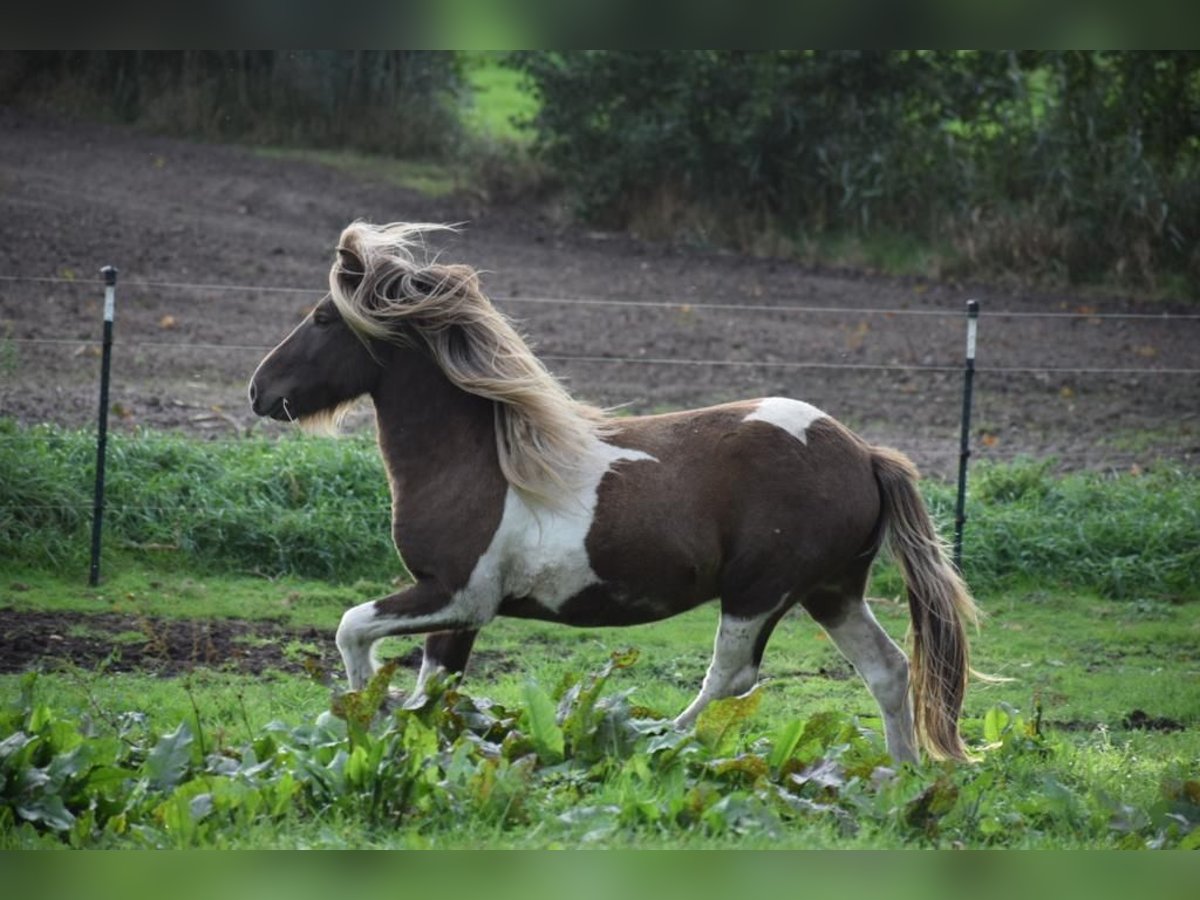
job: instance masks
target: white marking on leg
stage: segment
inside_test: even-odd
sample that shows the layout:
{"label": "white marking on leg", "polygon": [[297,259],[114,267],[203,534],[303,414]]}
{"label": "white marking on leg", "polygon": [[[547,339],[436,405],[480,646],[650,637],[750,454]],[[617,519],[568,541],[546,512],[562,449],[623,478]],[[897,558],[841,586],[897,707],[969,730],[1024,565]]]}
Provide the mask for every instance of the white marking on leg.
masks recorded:
{"label": "white marking on leg", "polygon": [[375,600],[348,609],[343,615],[336,634],[336,643],[346,669],[351,691],[363,689],[377,668],[373,650],[377,638],[371,637],[371,622],[376,616]]}
{"label": "white marking on leg", "polygon": [[431,662],[427,654],[422,656],[422,662],[413,691],[406,700],[403,705],[405,709],[419,709],[427,700],[426,688],[429,680],[435,672],[445,672],[445,667],[440,663]]}
{"label": "white marking on leg", "polygon": [[[743,618],[722,613],[714,644],[713,656],[698,695],[693,701],[673,722],[678,729],[692,726],[702,710],[713,700],[744,694],[756,685],[758,677],[758,666],[754,659],[754,650],[762,630],[778,610],[777,608],[751,618]],[[780,604],[788,600],[786,594]]]}
{"label": "white marking on leg", "polygon": [[761,401],[755,411],[746,416],[743,421],[763,421],[782,429],[803,443],[807,444],[807,429],[814,421],[829,417],[823,411],[805,402],[781,397],[770,397]]}
{"label": "white marking on leg", "polygon": [[865,601],[859,601],[850,606],[844,619],[837,626],[825,628],[833,642],[860,674],[879,706],[882,714],[888,750],[897,762],[917,762],[917,757],[909,683],[907,657],[878,623]]}
{"label": "white marking on leg", "polygon": [[[407,615],[390,613],[379,605],[379,601],[370,601],[351,608],[343,614],[336,636],[336,642],[342,656],[352,690],[361,690],[378,668],[373,651],[374,645],[381,639],[390,635],[422,633],[468,627],[478,628],[494,617],[500,601],[500,595],[496,593],[490,607],[483,605],[479,596],[461,597],[461,591],[440,607],[430,612],[417,615]],[[408,590],[419,590],[419,586]]]}

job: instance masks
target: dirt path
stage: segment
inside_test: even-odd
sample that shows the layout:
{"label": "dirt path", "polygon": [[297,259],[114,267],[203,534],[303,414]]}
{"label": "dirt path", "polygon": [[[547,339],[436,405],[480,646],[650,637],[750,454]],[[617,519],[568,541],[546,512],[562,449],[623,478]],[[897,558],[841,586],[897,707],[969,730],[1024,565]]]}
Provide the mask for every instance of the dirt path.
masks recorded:
{"label": "dirt path", "polygon": [[[927,470],[947,475],[956,461],[962,377],[955,372],[843,366],[957,366],[963,351],[962,303],[972,295],[983,301],[975,420],[978,457],[1057,454],[1065,467],[1127,467],[1163,459],[1193,464],[1200,456],[1200,378],[1189,375],[988,372],[994,367],[1193,368],[1200,366],[1200,322],[1005,318],[999,311],[1163,311],[1160,306],[817,271],[786,262],[654,245],[559,225],[561,210],[484,207],[471,197],[434,201],[396,187],[359,181],[320,165],[267,159],[238,148],[187,143],[108,126],[66,123],[0,109],[0,276],[74,277],[76,283],[0,281],[0,336],[23,341],[0,341],[0,415],[26,422],[91,423],[95,417],[101,296],[95,273],[106,262],[121,268],[112,398],[116,428],[177,428],[219,438],[278,426],[254,422],[243,397],[246,379],[263,352],[286,332],[323,289],[332,243],[350,219],[466,221],[466,232],[450,242],[444,256],[488,270],[484,284],[548,357],[614,357],[622,362],[550,362],[578,394],[594,401],[649,411],[776,393],[807,399],[856,427],[870,440],[904,448]],[[669,309],[579,305],[530,301],[580,298],[669,302]],[[166,287],[153,282],[295,288],[297,292]],[[860,313],[861,308],[949,312],[950,316]],[[647,364],[646,359],[712,360],[726,365]],[[834,312],[806,313],[757,307],[813,306]],[[740,308],[703,311],[706,302]]]}

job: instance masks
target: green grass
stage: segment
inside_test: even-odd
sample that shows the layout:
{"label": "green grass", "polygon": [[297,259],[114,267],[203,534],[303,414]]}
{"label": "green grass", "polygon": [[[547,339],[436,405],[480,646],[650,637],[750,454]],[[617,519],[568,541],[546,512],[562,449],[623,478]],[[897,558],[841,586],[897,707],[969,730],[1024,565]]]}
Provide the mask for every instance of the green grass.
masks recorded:
{"label": "green grass", "polygon": [[1164,424],[1157,428],[1144,428],[1134,431],[1118,432],[1105,438],[1103,443],[1113,449],[1136,454],[1153,454],[1165,446],[1178,446],[1186,442],[1200,440],[1200,426],[1190,422],[1183,421]]}
{"label": "green grass", "polygon": [[[989,738],[989,724],[1014,714],[1023,722],[980,765],[946,769],[931,764],[904,775],[896,797],[876,792],[863,778],[822,796],[819,804],[853,812],[857,825],[850,829],[837,809],[770,815],[753,796],[773,781],[745,783],[730,775],[714,779],[710,764],[666,776],[635,746],[610,764],[542,761],[519,779],[524,815],[509,819],[454,809],[392,811],[381,821],[365,813],[366,799],[327,801],[319,809],[237,819],[181,837],[150,822],[147,831],[80,838],[83,846],[520,846],[807,847],[1010,846],[1055,847],[1138,846],[1161,839],[1164,804],[1200,772],[1200,604],[1139,604],[1073,593],[1013,591],[979,598],[989,615],[973,642],[976,667],[1013,680],[971,688],[964,713],[963,732],[977,747]],[[182,679],[68,669],[50,669],[37,679],[34,703],[52,712],[59,740],[78,733],[140,740],[151,747],[184,723],[208,751],[239,759],[277,721],[287,730],[310,727],[330,705],[329,688],[306,678],[278,673],[252,677],[201,669]],[[575,630],[537,622],[498,620],[482,632],[465,692],[489,698],[520,717],[538,691],[552,696],[600,667],[615,647],[635,647],[640,659],[605,685],[612,696],[658,715],[673,715],[692,698],[707,663],[717,613],[711,605],[661,623],[636,628]],[[844,754],[883,764],[879,717],[865,688],[812,621],[797,612],[783,620],[766,653],[760,702],[738,727],[740,738],[716,756],[726,760],[761,755],[799,723],[833,721],[842,737],[819,751],[830,765],[845,765]],[[201,592],[175,585],[190,600],[147,607],[165,615],[258,615],[278,612],[282,597],[313,591],[320,599],[310,608],[284,606],[293,623],[315,621],[330,643],[338,614],[373,588],[367,583],[332,594],[320,582],[227,578]],[[739,819],[728,821],[729,803],[698,820],[640,822],[631,811],[651,800],[668,806],[703,797],[709,806],[732,794]],[[60,842],[64,834],[5,822],[0,812],[0,847]],[[924,792],[948,808],[920,828],[901,820],[895,809],[915,810]],[[878,619],[899,640],[908,625],[904,608],[886,599],[874,603]],[[44,607],[57,589],[49,578],[16,593],[31,608]],[[1181,729],[1163,732],[1130,727],[1134,711]],[[18,700],[23,677],[0,676],[0,700]],[[59,586],[78,609],[90,609],[93,595],[64,583]],[[409,650],[420,638],[385,641],[384,656]],[[408,690],[414,673],[399,673],[394,687]],[[616,808],[634,819],[615,823],[606,811]],[[191,771],[211,783],[198,756]],[[457,739],[446,736],[449,759]],[[170,798],[161,794],[148,813]]]}
{"label": "green grass", "polygon": [[522,73],[502,65],[500,52],[477,51],[464,54],[465,75],[471,90],[471,103],[462,115],[469,132],[481,138],[501,141],[524,146],[532,140],[532,132],[519,127],[519,123],[531,119],[538,110],[539,102],[529,86],[527,77]]}
{"label": "green grass", "polygon": [[[206,574],[255,572],[269,578],[292,572],[352,582],[364,577],[387,581],[403,570],[389,541],[390,499],[376,448],[368,440],[271,442],[263,440],[210,445],[164,434],[146,433],[134,436],[111,436],[108,449],[105,571],[112,571],[122,554],[166,570],[183,565]],[[94,464],[94,436],[49,428],[18,429],[0,422],[0,555],[7,564],[39,569],[79,567],[87,557]]]}
{"label": "green grass", "polygon": [[271,621],[292,627],[325,626],[335,622],[345,608],[395,591],[395,581],[362,579],[342,584],[292,576],[267,578],[216,573],[205,575],[192,571],[173,571],[159,564],[149,568],[131,553],[111,557],[100,587],[87,586],[86,570],[70,573],[7,566],[0,568],[0,608],[54,612],[110,613],[169,618],[233,618]]}
{"label": "green grass", "polygon": [[[144,748],[121,765],[133,784],[147,771],[146,753],[185,723],[192,740],[177,784],[129,796],[128,825],[143,802],[141,827],[120,833],[102,829],[75,837],[84,846],[652,846],[825,847],[998,846],[1069,847],[1177,845],[1186,834],[1170,831],[1167,811],[1200,816],[1186,801],[1200,773],[1200,608],[1192,604],[1143,611],[1128,603],[1064,594],[1031,598],[1016,594],[983,598],[992,615],[975,642],[977,665],[1015,680],[971,690],[963,730],[974,744],[1001,739],[979,765],[948,768],[929,764],[888,778],[875,710],[864,688],[808,618],[795,614],[783,622],[768,651],[756,710],[734,710],[733,730],[715,743],[687,739],[689,757],[676,765],[652,750],[653,733],[612,745],[631,708],[651,716],[672,715],[689,700],[703,674],[716,615],[710,607],[649,627],[578,631],[537,623],[497,620],[480,636],[480,660],[464,691],[494,701],[488,716],[512,716],[509,762],[496,769],[439,712],[421,714],[437,735],[388,718],[355,737],[328,715],[329,689],[300,677],[277,674],[251,678],[201,670],[181,679],[71,671],[42,674],[11,728],[35,734],[34,710],[43,708],[41,730],[67,755],[83,732],[101,746],[118,740]],[[338,794],[298,795],[286,814],[231,806],[211,827],[172,829],[163,825],[164,804],[220,789],[210,754],[242,761],[253,746],[258,761],[276,760],[260,780],[241,778],[242,788],[267,792],[312,753],[332,767],[339,746],[352,753],[355,745],[387,747],[379,777],[417,751],[430,762],[395,776],[391,791],[416,791],[404,802],[367,780]],[[591,732],[578,732],[556,751],[556,727],[531,717],[533,707],[598,670],[615,646],[639,649],[638,663],[612,674],[600,693],[613,698]],[[793,772],[823,763],[835,779],[822,789],[802,788],[784,811],[774,805],[790,781],[754,771],[803,723],[826,736],[797,756]],[[29,846],[71,838],[68,832],[8,821],[0,811],[0,846]],[[1184,730],[1162,733],[1126,727],[1134,709],[1176,720]],[[907,624],[902,609],[883,601],[875,605],[881,621],[898,638]],[[0,677],[0,696],[20,707],[24,678]],[[501,807],[485,799],[479,778],[487,771],[507,798]],[[335,730],[317,746],[295,743],[315,725]],[[272,596],[271,586],[255,581],[246,591]],[[413,674],[400,673],[395,686],[406,689]]]}
{"label": "green grass", "polygon": [[[973,846],[1054,847],[1191,846],[1200,817],[1200,601],[1195,584],[1200,485],[1192,474],[1161,467],[1139,475],[1053,475],[1050,464],[1028,461],[974,471],[965,570],[987,617],[974,642],[975,667],[1013,680],[972,687],[962,729],[975,745],[1000,742],[978,766],[887,771],[876,708],[867,691],[817,626],[799,611],[784,618],[767,650],[756,710],[734,708],[730,740],[685,739],[678,759],[660,749],[672,743],[629,717],[672,715],[689,703],[705,672],[716,622],[714,606],[639,628],[574,630],[544,623],[498,620],[482,632],[465,692],[494,701],[469,721],[496,719],[489,734],[466,734],[446,710],[383,720],[357,731],[329,713],[329,687],[285,672],[253,677],[202,668],[180,679],[48,665],[31,689],[22,676],[0,676],[0,769],[0,846],[467,846],[856,847]],[[364,439],[259,439],[208,444],[156,433],[114,437],[110,448],[108,533],[102,586],[86,587],[93,438],[89,433],[0,425],[0,608],[76,613],[68,637],[100,633],[83,613],[266,620],[320,629],[325,637],[289,642],[284,652],[298,658],[331,639],[343,609],[390,592],[406,577],[389,541],[386,484],[374,446]],[[637,647],[638,663],[606,679],[602,711],[574,731],[551,714],[566,686],[584,683],[619,647]],[[880,565],[870,588],[878,618],[898,640],[909,624],[894,566]],[[950,487],[930,481],[924,492],[945,532],[953,500]],[[802,786],[790,776],[823,765],[830,784]],[[378,755],[350,780],[340,782],[354,753]],[[384,641],[383,656],[406,654],[420,639]],[[108,635],[116,648],[143,640],[137,629]],[[783,752],[804,727],[821,736]],[[399,673],[395,687],[407,690],[413,674]]]}
{"label": "green grass", "polygon": [[[1008,683],[975,686],[965,708],[976,732],[987,708],[1004,702],[1027,711],[1039,706],[1048,725],[1075,733],[1124,729],[1123,720],[1134,710],[1192,725],[1200,722],[1200,604],[1128,603],[1080,593],[1015,591],[979,597],[988,617],[974,640],[974,663],[982,671],[1014,679]],[[501,619],[489,625],[479,640],[472,684],[502,702],[516,702],[527,678],[553,687],[568,673],[583,673],[599,664],[613,647],[632,646],[639,650],[638,699],[647,706],[679,711],[692,699],[707,666],[717,615],[712,604],[660,623],[634,628],[573,629],[546,623]],[[343,610],[388,592],[387,585],[368,582],[342,587],[297,579],[281,581],[227,577],[206,581],[156,575],[123,575],[114,586],[93,591],[61,576],[47,576],[12,590],[11,582],[0,584],[0,606],[23,610],[126,613],[148,616],[263,619],[324,630],[329,647]],[[798,610],[784,619],[773,637],[762,672],[768,688],[761,712],[769,718],[832,708],[851,711],[876,728],[877,712],[864,687],[818,626]],[[902,642],[909,619],[904,605],[878,597],[873,604],[878,619]],[[380,649],[384,656],[401,655],[419,644],[419,638],[385,640]],[[155,709],[172,709],[156,700]]]}

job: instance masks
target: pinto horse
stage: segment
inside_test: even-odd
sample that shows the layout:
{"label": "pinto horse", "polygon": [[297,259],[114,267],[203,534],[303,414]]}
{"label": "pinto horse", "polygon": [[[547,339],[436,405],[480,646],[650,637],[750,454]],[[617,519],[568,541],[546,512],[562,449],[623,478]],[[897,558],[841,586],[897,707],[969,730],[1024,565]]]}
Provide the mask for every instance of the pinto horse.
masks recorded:
{"label": "pinto horse", "polygon": [[[897,761],[916,761],[918,745],[934,758],[967,758],[958,725],[969,670],[966,624],[975,620],[976,606],[946,555],[916,487],[917,471],[902,453],[870,445],[819,409],[798,400],[772,397],[646,417],[616,417],[572,398],[483,292],[475,269],[425,258],[425,236],[443,225],[353,223],[343,231],[330,274],[329,295],[260,363],[248,386],[254,413],[282,420],[331,423],[353,399],[370,395],[391,490],[394,542],[416,583],[395,594],[347,610],[335,636],[352,689],[362,689],[374,671],[373,645],[384,636],[426,633],[423,660],[410,703],[419,703],[434,671],[463,672],[479,629],[499,614],[581,626],[630,625],[661,620],[719,597],[720,618],[710,665],[697,698],[674,721],[687,728],[711,700],[746,692],[755,685],[767,640],[782,617],[798,603],[818,622],[863,678],[880,707],[889,751]],[[911,662],[875,620],[863,597],[870,566],[886,537],[904,575],[911,618]]]}

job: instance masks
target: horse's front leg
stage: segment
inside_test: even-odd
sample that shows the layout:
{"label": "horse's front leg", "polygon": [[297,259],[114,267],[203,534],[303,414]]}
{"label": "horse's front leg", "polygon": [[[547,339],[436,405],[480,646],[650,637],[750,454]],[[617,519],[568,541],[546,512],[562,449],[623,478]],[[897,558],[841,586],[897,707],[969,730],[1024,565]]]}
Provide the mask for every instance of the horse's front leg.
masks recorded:
{"label": "horse's front leg", "polygon": [[[494,616],[496,604],[482,602],[478,597],[467,598],[460,594],[451,594],[434,581],[422,581],[395,595],[355,606],[344,613],[336,635],[336,642],[346,668],[351,690],[362,690],[376,669],[372,651],[374,644],[385,636],[448,631],[471,634],[464,651],[460,641],[456,648],[453,642],[445,647],[450,663],[455,661],[455,648],[465,664],[476,629]],[[444,645],[434,642],[435,650]],[[428,677],[423,663],[423,676]]]}
{"label": "horse's front leg", "polygon": [[423,705],[426,699],[426,686],[429,678],[435,673],[461,674],[465,671],[478,629],[439,632],[427,635],[425,642],[422,662],[413,692],[406,702],[406,706],[413,708]]}

